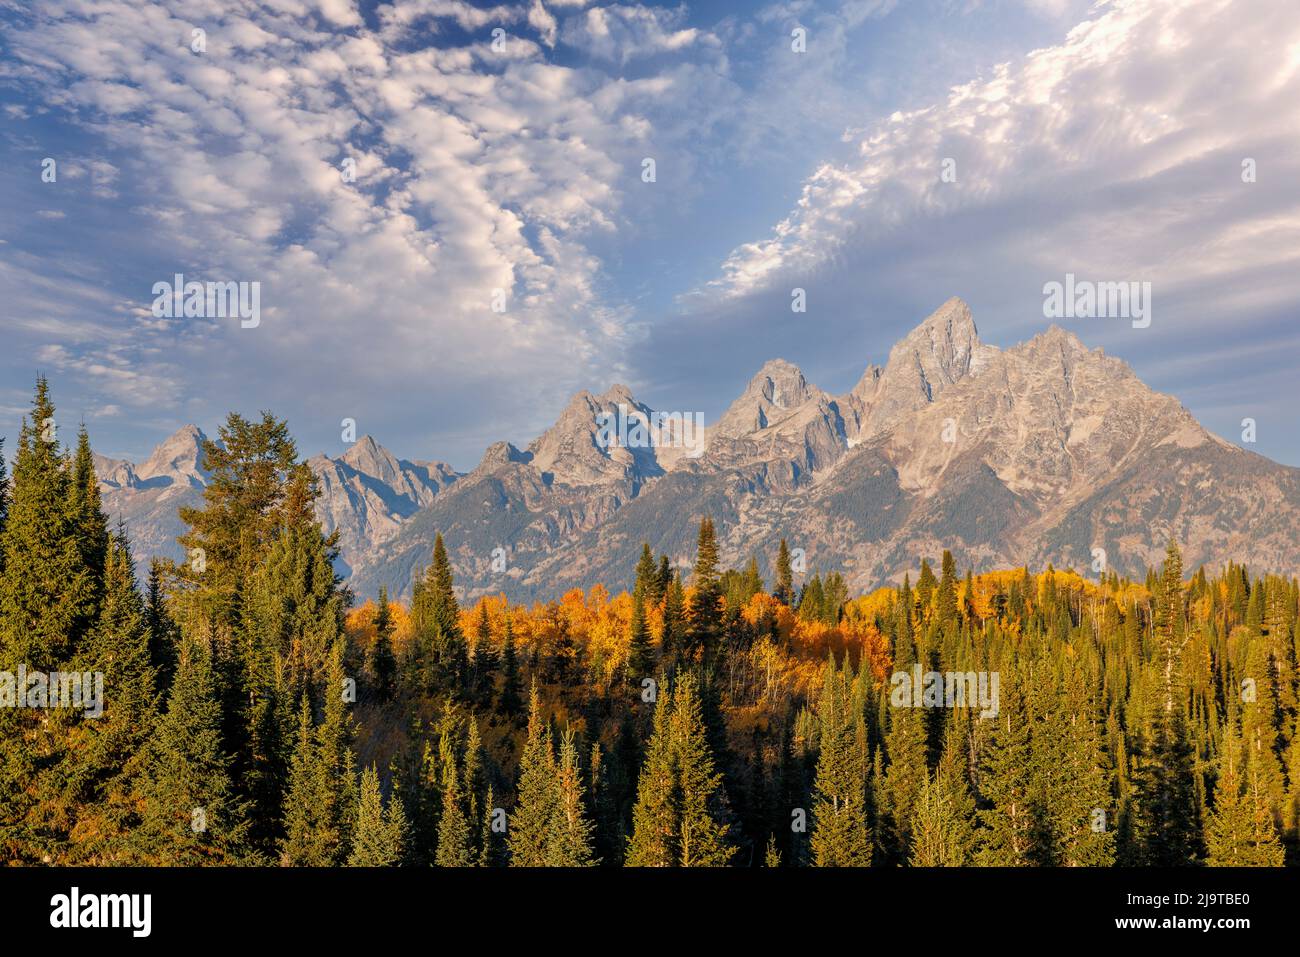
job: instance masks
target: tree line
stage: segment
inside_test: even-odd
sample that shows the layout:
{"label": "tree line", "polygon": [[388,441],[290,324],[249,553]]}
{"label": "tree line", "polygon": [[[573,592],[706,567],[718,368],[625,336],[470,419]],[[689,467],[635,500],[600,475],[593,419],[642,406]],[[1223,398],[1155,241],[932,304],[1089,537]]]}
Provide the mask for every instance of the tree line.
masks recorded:
{"label": "tree line", "polygon": [[[1296,675],[1298,582],[1232,565],[1186,578],[1176,542],[1142,581],[1049,568],[958,573],[950,553],[898,584],[851,598],[838,572],[797,575],[783,540],[769,592],[754,558],[738,569],[722,568],[714,523],[704,515],[689,575],[644,545],[631,592],[612,596],[600,585],[525,608],[497,595],[458,597],[450,547],[440,534],[405,603],[381,593],[359,605],[336,571],[337,541],[315,519],[316,482],[282,420],[231,415],[202,452],[211,477],[200,507],[182,509],[181,561],[153,560],[140,583],[126,527],[105,515],[85,428],[70,449],[60,443],[47,383],[40,379],[7,476],[0,457],[0,670],[102,672],[106,693],[101,718],[72,709],[0,707],[0,857],[14,864],[254,864],[296,866],[932,866],[1283,865],[1300,855],[1300,678]],[[994,713],[939,700],[910,708],[897,701],[895,675],[921,673],[997,676]]]}

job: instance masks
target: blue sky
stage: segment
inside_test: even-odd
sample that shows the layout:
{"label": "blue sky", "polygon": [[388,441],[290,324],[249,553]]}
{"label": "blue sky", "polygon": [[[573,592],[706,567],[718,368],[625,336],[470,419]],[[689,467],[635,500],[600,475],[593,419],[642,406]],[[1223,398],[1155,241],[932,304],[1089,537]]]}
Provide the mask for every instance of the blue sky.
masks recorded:
{"label": "blue sky", "polygon": [[[47,0],[38,5],[0,0],[0,435],[14,437],[38,370],[50,376],[63,421],[84,419],[99,452],[137,460],[186,421],[212,432],[228,410],[270,409],[289,420],[303,454],[343,452],[339,422],[350,417],[399,455],[471,468],[491,440],[526,442],[551,423],[573,391],[624,382],[650,406],[717,416],[767,358],[784,357],[828,391],[846,391],[898,338],[952,294],[967,299],[985,340],[1006,347],[1044,330],[1042,285],[1065,277],[1153,283],[1151,328],[1100,318],[1062,321],[1086,343],[1127,360],[1150,386],[1177,395],[1208,428],[1236,442],[1245,416],[1258,421],[1257,452],[1300,466],[1297,305],[1300,301],[1300,16],[1271,0],[870,0],[644,5],[551,0],[473,5],[452,0],[169,0]],[[261,282],[262,324],[249,330],[230,319],[160,319],[151,315],[152,285],[182,271],[189,279]],[[790,313],[791,288],[807,290],[808,313]],[[41,181],[44,158],[57,161],[57,181]],[[806,30],[806,53],[791,50],[793,29]],[[505,313],[490,309],[494,289],[507,290]],[[641,181],[644,158],[656,160],[656,182]],[[354,183],[339,175],[344,158],[356,161]],[[944,159],[955,162],[955,182],[940,179]]]}

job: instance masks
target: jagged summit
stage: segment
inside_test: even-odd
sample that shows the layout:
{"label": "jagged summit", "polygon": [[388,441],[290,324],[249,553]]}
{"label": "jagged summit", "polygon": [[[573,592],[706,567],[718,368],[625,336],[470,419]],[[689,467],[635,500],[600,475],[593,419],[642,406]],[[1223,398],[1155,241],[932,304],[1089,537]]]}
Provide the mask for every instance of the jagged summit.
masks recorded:
{"label": "jagged summit", "polygon": [[800,369],[783,358],[767,361],[750,381],[741,395],[735,400],[710,431],[713,435],[735,438],[764,430],[785,418],[793,411],[818,398],[821,391],[810,387]]}
{"label": "jagged summit", "polygon": [[[865,589],[900,575],[921,557],[949,547],[961,565],[1089,567],[1094,547],[1105,548],[1111,567],[1131,575],[1159,557],[1170,536],[1182,543],[1187,563],[1235,561],[1294,574],[1300,571],[1300,470],[1278,465],[1213,436],[1174,398],[1149,389],[1124,361],[1087,347],[1070,329],[1055,325],[1004,351],[981,342],[971,309],[952,297],[893,345],[884,366],[869,365],[848,394],[828,395],[785,358],[765,362],[712,427],[691,421],[692,448],[640,442],[633,425],[658,415],[624,385],[573,394],[555,421],[522,450],[507,442],[492,443],[473,472],[462,476],[441,462],[405,462],[365,435],[342,455],[309,460],[322,488],[316,511],[325,529],[340,531],[343,563],[358,594],[371,595],[384,583],[396,597],[406,592],[414,569],[427,563],[434,532],[443,532],[468,595],[507,588],[514,598],[552,596],[564,588],[626,585],[643,540],[676,559],[691,554],[699,516],[714,516],[724,562],[739,566],[755,554],[766,571],[781,539],[805,550],[810,567],[841,571],[851,588]],[[107,510],[125,517],[139,552],[176,556],[177,505],[197,503],[207,478],[200,466],[202,432],[190,425],[165,440],[144,464],[96,458]],[[500,546],[510,551],[507,577],[493,570],[491,555]]]}
{"label": "jagged summit", "polygon": [[202,443],[207,437],[196,425],[190,424],[180,429],[158,446],[147,460],[135,469],[136,476],[140,481],[165,480],[198,488],[206,486],[209,476],[202,466]]}

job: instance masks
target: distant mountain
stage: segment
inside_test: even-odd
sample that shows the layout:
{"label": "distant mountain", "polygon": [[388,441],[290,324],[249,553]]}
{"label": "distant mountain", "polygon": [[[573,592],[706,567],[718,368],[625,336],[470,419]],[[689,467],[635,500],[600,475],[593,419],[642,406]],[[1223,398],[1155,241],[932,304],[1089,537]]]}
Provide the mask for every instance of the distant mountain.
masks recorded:
{"label": "distant mountain", "polygon": [[[460,476],[445,463],[400,461],[368,435],[360,438],[344,455],[334,460],[321,454],[307,460],[321,486],[315,512],[326,532],[340,531],[340,572],[349,573],[352,563],[365,556]],[[190,424],[165,440],[142,465],[94,456],[105,508],[113,520],[125,519],[137,556],[182,557],[175,538],[186,529],[177,514],[179,506],[199,506],[210,475],[201,467],[203,432]]]}
{"label": "distant mountain", "polygon": [[[1177,400],[1147,388],[1127,365],[1056,327],[1005,351],[982,343],[967,304],[952,298],[892,348],[884,368],[869,366],[847,395],[826,394],[784,359],[767,362],[698,443],[682,443],[681,423],[636,435],[636,423],[658,423],[660,413],[635,399],[625,386],[574,395],[553,426],[522,450],[499,441],[467,476],[439,463],[402,462],[366,436],[339,459],[311,458],[323,490],[317,510],[326,528],[342,532],[342,556],[358,594],[373,594],[381,583],[405,596],[441,530],[466,594],[502,590],[519,599],[556,595],[570,587],[627,585],[643,540],[684,566],[692,557],[698,519],[710,514],[718,525],[723,561],[737,566],[755,554],[767,573],[781,537],[803,551],[808,570],[840,571],[855,590],[873,587],[950,548],[963,568],[1057,564],[1088,570],[1099,547],[1114,570],[1133,575],[1159,559],[1170,536],[1178,538],[1188,564],[1244,561],[1256,569],[1300,574],[1300,472],[1230,444],[1206,431]],[[139,545],[165,539],[163,505],[198,492],[205,478],[191,453],[198,431],[191,427],[172,437],[143,465],[101,460],[106,502],[123,505]]]}

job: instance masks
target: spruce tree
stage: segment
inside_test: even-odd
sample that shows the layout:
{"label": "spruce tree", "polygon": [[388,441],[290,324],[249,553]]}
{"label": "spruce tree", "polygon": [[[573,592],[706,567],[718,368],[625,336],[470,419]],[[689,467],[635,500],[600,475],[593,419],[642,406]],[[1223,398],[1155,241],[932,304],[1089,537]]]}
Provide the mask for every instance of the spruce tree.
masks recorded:
{"label": "spruce tree", "polygon": [[124,528],[120,525],[117,533],[109,537],[100,612],[77,670],[102,673],[105,689],[111,689],[100,716],[80,722],[69,756],[70,772],[77,783],[79,820],[74,829],[90,836],[82,843],[82,853],[94,860],[116,860],[124,853],[129,831],[133,824],[135,791],[143,762],[143,752],[157,719],[158,702],[143,601],[136,588],[134,566]]}
{"label": "spruce tree", "polygon": [[825,667],[819,712],[820,744],[814,785],[812,810],[813,826],[811,844],[815,864],[821,867],[868,866],[871,861],[871,835],[867,818],[866,797],[867,768],[864,755],[856,748],[850,698],[844,676],[830,659]]}
{"label": "spruce tree", "polygon": [[465,808],[466,803],[458,770],[455,752],[449,735],[444,733],[441,739],[439,763],[442,769],[441,791],[442,797],[442,810],[439,822],[435,864],[440,867],[468,867],[474,865],[474,857],[471,845],[471,824]]}
{"label": "spruce tree", "polygon": [[772,594],[775,599],[783,604],[790,606],[794,599],[793,576],[790,551],[786,541],[783,537],[780,542],[776,564],[776,585]]}
{"label": "spruce tree", "polygon": [[944,751],[936,771],[928,776],[918,796],[910,825],[911,845],[908,861],[913,867],[955,867],[973,865],[976,850],[975,805],[969,791],[965,765],[958,733],[951,730],[945,739]]}
{"label": "spruce tree", "polygon": [[633,812],[633,829],[629,839],[625,862],[628,867],[674,867],[678,859],[680,838],[678,825],[680,801],[676,778],[676,759],[671,722],[671,690],[665,686],[659,690],[654,710],[653,729],[637,784],[637,797]]}
{"label": "spruce tree", "polygon": [[718,548],[712,519],[706,516],[700,523],[696,562],[694,568],[694,590],[691,595],[687,627],[688,650],[709,657],[721,637],[722,619],[720,577],[718,563]]}
{"label": "spruce tree", "polygon": [[395,794],[391,796],[385,809],[377,770],[372,766],[363,771],[355,830],[347,865],[354,867],[390,867],[400,864],[403,857],[406,824],[400,797]]}
{"label": "spruce tree", "polygon": [[55,413],[44,377],[37,381],[30,423],[25,419],[20,430],[2,544],[6,567],[0,582],[0,664],[12,672],[21,661],[31,670],[50,670],[73,659],[92,622],[98,583],[86,560],[79,534],[81,517],[72,508],[72,480],[58,443]]}
{"label": "spruce tree", "polygon": [[634,596],[633,616],[630,625],[628,658],[626,672],[628,680],[636,686],[644,679],[652,675],[655,667],[653,650],[651,646],[650,633],[646,620],[644,598],[639,591]]}
{"label": "spruce tree", "polygon": [[502,656],[502,684],[497,703],[497,711],[508,717],[512,717],[520,713],[523,704],[521,694],[522,687],[511,615],[507,609],[505,617],[505,629]]}
{"label": "spruce tree", "polygon": [[987,747],[981,758],[980,789],[988,806],[978,812],[983,826],[977,862],[985,866],[1026,866],[1041,858],[1037,840],[1036,809],[1030,804],[1034,769],[1030,732],[1030,716],[1019,674],[1002,673],[999,713]]}
{"label": "spruce tree", "polygon": [[594,828],[589,819],[585,805],[584,790],[578,765],[577,752],[572,731],[566,731],[561,738],[554,809],[546,851],[547,867],[579,867],[596,866],[592,848]]}
{"label": "spruce tree", "polygon": [[1214,808],[1209,817],[1206,837],[1207,853],[1206,864],[1213,867],[1234,866],[1277,867],[1283,864],[1284,851],[1275,831],[1265,796],[1259,786],[1259,775],[1246,775],[1243,781],[1243,743],[1234,726],[1230,723],[1221,746],[1217,780],[1214,790]]}
{"label": "spruce tree", "polygon": [[381,586],[374,618],[376,634],[370,653],[370,670],[380,701],[390,702],[396,693],[397,662],[392,649],[392,636],[395,629],[386,586]]}
{"label": "spruce tree", "polygon": [[677,864],[684,867],[709,867],[727,865],[733,852],[728,843],[728,827],[725,821],[722,775],[717,771],[704,720],[703,709],[697,682],[691,675],[681,677],[673,694],[673,706],[670,726],[675,762],[676,793],[679,800],[677,826]]}
{"label": "spruce tree", "polygon": [[548,845],[552,822],[558,800],[555,762],[549,726],[542,717],[539,696],[535,682],[530,693],[527,739],[521,757],[515,809],[510,821],[509,846],[512,866],[533,867],[546,866]]}
{"label": "spruce tree", "polygon": [[209,648],[203,640],[187,636],[183,639],[178,666],[165,713],[152,736],[142,771],[139,802],[141,820],[131,835],[132,857],[141,863],[166,866],[235,863],[246,861],[247,805],[238,799],[230,774],[233,759],[223,751],[221,731],[221,707]]}

